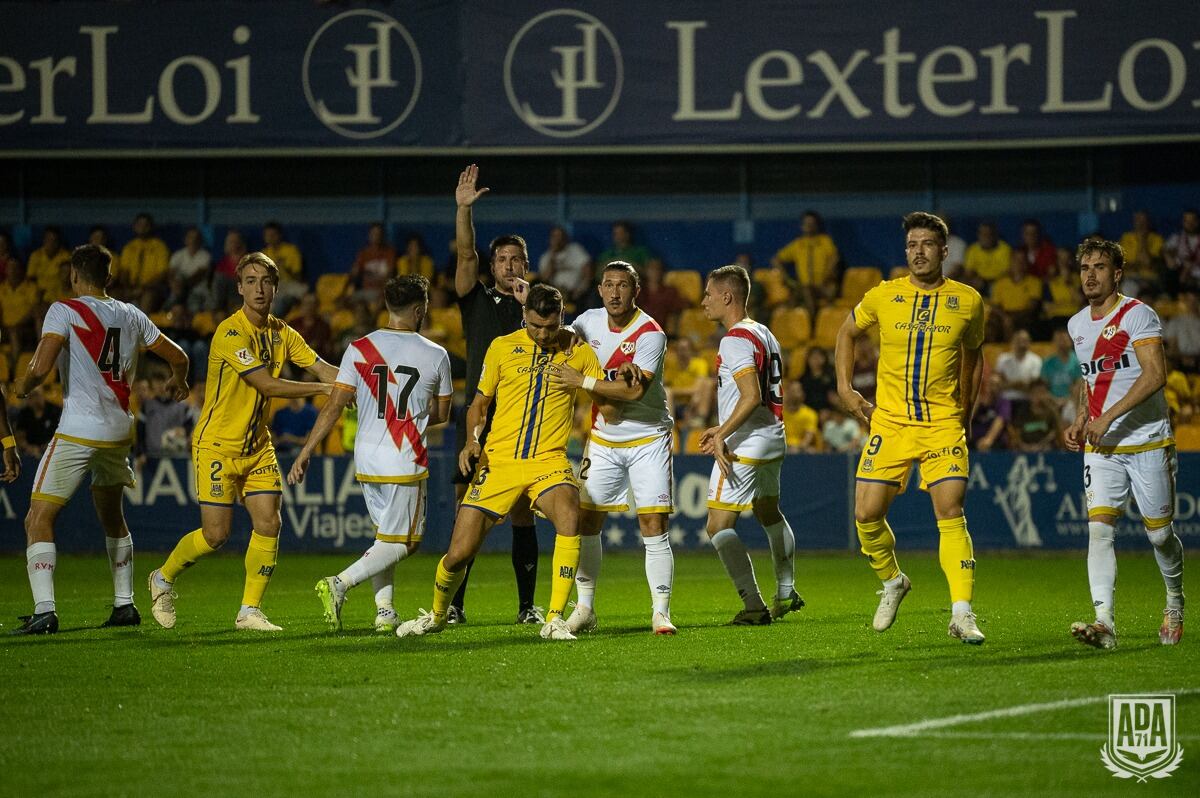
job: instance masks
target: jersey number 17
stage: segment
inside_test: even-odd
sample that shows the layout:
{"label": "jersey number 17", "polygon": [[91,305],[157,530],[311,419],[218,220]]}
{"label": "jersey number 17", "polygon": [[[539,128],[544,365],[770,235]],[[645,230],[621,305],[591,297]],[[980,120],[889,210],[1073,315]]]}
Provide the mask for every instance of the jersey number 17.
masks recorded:
{"label": "jersey number 17", "polygon": [[[420,377],[419,371],[413,367],[401,365],[391,369],[396,375],[404,375],[404,383],[401,387],[396,402],[394,411],[397,418],[403,418],[409,414],[408,401]],[[386,363],[372,366],[371,370],[376,379],[375,386],[375,393],[377,404],[377,418],[382,419],[386,418],[388,399],[389,369]]]}

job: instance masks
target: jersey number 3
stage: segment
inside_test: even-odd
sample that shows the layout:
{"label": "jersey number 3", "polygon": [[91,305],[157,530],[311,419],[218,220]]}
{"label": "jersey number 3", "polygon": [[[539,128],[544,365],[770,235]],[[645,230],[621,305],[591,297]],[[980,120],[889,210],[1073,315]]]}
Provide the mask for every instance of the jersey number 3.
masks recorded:
{"label": "jersey number 3", "polygon": [[111,374],[111,378],[115,381],[121,380],[121,373],[120,328],[107,328],[105,337],[97,361],[98,370],[103,374]]}
{"label": "jersey number 3", "polygon": [[[400,365],[393,368],[394,373],[398,375],[404,375],[406,378],[398,396],[395,412],[398,419],[408,415],[408,400],[420,376],[419,371],[413,367]],[[388,366],[383,363],[372,367],[372,373],[376,379],[375,391],[377,403],[377,418],[384,419],[386,415],[387,404]]]}

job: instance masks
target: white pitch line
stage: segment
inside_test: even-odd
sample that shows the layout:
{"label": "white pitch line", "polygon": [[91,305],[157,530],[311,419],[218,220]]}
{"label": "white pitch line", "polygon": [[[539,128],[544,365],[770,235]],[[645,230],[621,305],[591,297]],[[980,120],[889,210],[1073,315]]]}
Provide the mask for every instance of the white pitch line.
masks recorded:
{"label": "white pitch line", "polygon": [[[1108,695],[1082,697],[1051,702],[1027,704],[976,713],[956,715],[942,718],[929,719],[915,723],[885,727],[854,730],[848,735],[852,738],[887,737],[901,737],[919,735],[930,730],[945,728],[978,721],[1021,716],[1032,714],[1107,702]],[[1173,693],[1177,695],[1186,695],[1200,693],[1200,688],[1184,688],[1184,689],[1152,691],[1162,693]]]}
{"label": "white pitch line", "polygon": [[[1103,734],[1069,733],[1006,732],[937,731],[930,731],[914,735],[926,738],[947,739],[978,739],[982,740],[999,739],[1026,740],[1082,740],[1100,742],[1106,741],[1107,736]],[[1175,738],[1181,741],[1198,740],[1200,737],[1192,735],[1179,735]]]}

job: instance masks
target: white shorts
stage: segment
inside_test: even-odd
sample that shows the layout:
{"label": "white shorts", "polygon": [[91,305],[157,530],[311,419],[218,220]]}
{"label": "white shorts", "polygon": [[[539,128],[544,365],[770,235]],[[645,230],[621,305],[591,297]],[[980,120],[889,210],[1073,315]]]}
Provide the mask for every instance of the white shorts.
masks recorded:
{"label": "white shorts", "polygon": [[43,454],[35,475],[32,499],[45,501],[64,506],[77,490],[85,474],[91,472],[91,487],[134,486],[135,478],[129,462],[130,445],[126,443],[110,447],[96,447],[55,435]]}
{"label": "white shorts", "polygon": [[611,447],[590,440],[580,465],[579,478],[581,487],[580,502],[581,509],[605,512],[630,510],[629,498],[631,493],[638,514],[673,513],[673,472],[671,451],[672,435],[668,432],[650,442],[635,446]]}
{"label": "white shorts", "polygon": [[425,528],[426,504],[426,480],[408,484],[364,482],[360,484],[369,515],[376,527],[376,539],[393,543],[406,543],[420,542]]}
{"label": "white shorts", "polygon": [[1175,482],[1177,467],[1176,451],[1174,445],[1142,452],[1127,454],[1103,454],[1088,452],[1084,454],[1084,482],[1089,518],[1099,515],[1111,515],[1119,517],[1124,514],[1131,492],[1147,529],[1157,529],[1167,526],[1173,519],[1175,507]]}
{"label": "white shorts", "polygon": [[780,474],[783,457],[763,462],[750,462],[734,461],[731,465],[731,478],[725,479],[718,465],[714,463],[711,474],[707,499],[707,506],[712,509],[729,510],[739,512],[752,509],[754,501],[766,498],[778,497],[780,493]]}

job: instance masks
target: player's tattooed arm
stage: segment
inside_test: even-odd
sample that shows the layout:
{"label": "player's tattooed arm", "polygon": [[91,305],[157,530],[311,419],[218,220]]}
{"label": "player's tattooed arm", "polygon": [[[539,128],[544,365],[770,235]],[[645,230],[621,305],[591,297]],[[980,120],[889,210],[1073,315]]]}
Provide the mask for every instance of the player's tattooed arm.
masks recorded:
{"label": "player's tattooed arm", "polygon": [[852,314],[847,316],[837,335],[834,360],[838,394],[847,412],[868,426],[874,406],[852,387],[855,341],[867,332],[856,324]]}
{"label": "player's tattooed arm", "polygon": [[455,289],[457,296],[464,297],[476,287],[479,277],[479,260],[476,244],[472,206],[481,197],[488,192],[488,188],[477,189],[478,169],[477,165],[471,164],[460,174],[455,194],[457,208],[456,212],[455,233],[457,256],[457,265],[455,273]]}
{"label": "player's tattooed arm", "polygon": [[341,415],[342,411],[350,402],[354,396],[354,392],[342,386],[334,386],[329,398],[319,414],[287,476],[288,484],[295,485],[303,481],[311,457],[315,450],[328,435]]}

